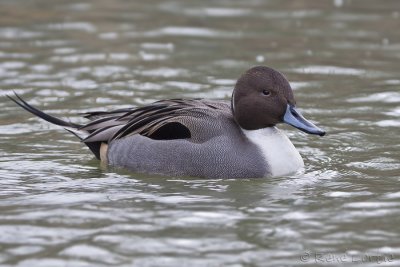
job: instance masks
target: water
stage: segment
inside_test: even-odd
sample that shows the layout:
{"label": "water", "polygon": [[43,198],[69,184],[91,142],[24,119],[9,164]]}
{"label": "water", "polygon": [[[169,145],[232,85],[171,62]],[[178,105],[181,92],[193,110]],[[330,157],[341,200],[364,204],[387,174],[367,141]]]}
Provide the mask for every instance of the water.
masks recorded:
{"label": "water", "polygon": [[69,133],[31,116],[3,97],[0,102],[0,266],[287,266],[304,265],[353,266],[400,265],[400,195],[399,191],[400,163],[399,143],[400,109],[400,6],[398,1],[240,1],[131,1],[26,1],[4,0],[0,2],[0,89],[2,96],[14,90],[30,102],[52,114],[78,122],[84,121],[77,113],[146,104],[159,99],[176,97],[229,99],[236,78],[252,65],[267,65],[283,71],[292,83],[298,103],[306,116],[329,132],[324,138],[306,135],[289,127],[282,126],[304,157],[306,167],[304,171],[291,176],[250,180],[207,180],[139,175],[102,165]]}

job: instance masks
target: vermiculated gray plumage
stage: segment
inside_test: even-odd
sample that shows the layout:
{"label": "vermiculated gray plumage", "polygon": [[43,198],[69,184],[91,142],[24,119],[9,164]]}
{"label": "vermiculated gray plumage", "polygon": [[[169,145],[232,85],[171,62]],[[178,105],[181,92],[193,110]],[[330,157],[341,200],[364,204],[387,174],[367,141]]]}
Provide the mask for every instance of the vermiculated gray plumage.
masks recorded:
{"label": "vermiculated gray plumage", "polygon": [[[95,131],[83,142],[104,141],[108,140],[109,146],[107,155],[110,165],[121,166],[137,172],[142,172],[183,176],[212,177],[216,178],[225,177],[237,178],[242,177],[263,177],[267,172],[265,164],[262,160],[262,156],[257,153],[257,148],[249,142],[237,126],[232,115],[229,102],[204,100],[181,100],[175,99],[159,101],[144,107],[126,110],[121,113],[116,113],[106,118],[100,117],[79,129]],[[188,129],[183,135],[181,127],[175,126],[171,134],[165,134],[164,138],[158,139],[167,126],[177,123]],[[102,115],[95,113],[87,117]],[[239,138],[243,142],[236,142]]]}
{"label": "vermiculated gray plumage", "polygon": [[217,178],[262,177],[267,174],[267,168],[262,156],[255,145],[248,141],[234,120],[228,102],[201,101],[196,99],[195,105],[176,110],[175,116],[168,119],[170,123],[175,121],[188,128],[192,137],[183,139],[161,140],[152,139],[141,134],[137,134],[123,138],[116,139],[111,142],[108,149],[108,160],[111,165],[124,167],[139,172],[146,172],[182,176],[189,176]]}

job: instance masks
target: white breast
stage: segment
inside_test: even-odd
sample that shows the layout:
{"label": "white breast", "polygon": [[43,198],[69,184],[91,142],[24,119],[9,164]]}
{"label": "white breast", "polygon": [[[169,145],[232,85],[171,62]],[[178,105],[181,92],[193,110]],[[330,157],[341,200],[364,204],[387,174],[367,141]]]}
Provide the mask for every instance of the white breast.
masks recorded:
{"label": "white breast", "polygon": [[279,176],[288,174],[293,173],[303,167],[304,163],[299,153],[286,135],[281,131],[275,127],[269,127],[264,129],[254,130],[243,130],[243,131],[247,138],[259,148],[263,155],[270,169],[272,176]]}

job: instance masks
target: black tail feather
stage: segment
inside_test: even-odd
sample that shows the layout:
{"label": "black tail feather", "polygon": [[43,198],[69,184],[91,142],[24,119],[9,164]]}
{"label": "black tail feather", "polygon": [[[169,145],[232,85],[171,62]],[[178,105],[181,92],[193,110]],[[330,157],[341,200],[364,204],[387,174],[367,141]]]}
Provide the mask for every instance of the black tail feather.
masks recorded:
{"label": "black tail feather", "polygon": [[[19,106],[25,110],[42,119],[53,124],[60,126],[69,127],[64,129],[71,133],[77,137],[82,141],[84,139],[72,130],[68,129],[69,128],[78,129],[82,127],[82,125],[77,124],[70,122],[65,121],[50,115],[30,105],[17,94],[14,91],[15,98],[8,95],[6,96],[14,102]],[[98,159],[100,159],[100,152],[101,142],[84,142],[94,155]]]}
{"label": "black tail feather", "polygon": [[82,141],[84,139],[80,136],[75,132],[67,128],[64,128],[65,130],[69,132]]}
{"label": "black tail feather", "polygon": [[69,129],[65,128],[63,128],[74,135],[82,141],[80,142],[86,143],[84,144],[88,147],[95,156],[96,158],[100,160],[100,148],[102,143],[101,141],[97,142],[85,142],[84,139],[85,138],[80,137],[77,133]]}
{"label": "black tail feather", "polygon": [[95,156],[98,160],[102,159],[100,157],[100,150],[102,142],[84,142],[85,144]]}
{"label": "black tail feather", "polygon": [[38,117],[42,118],[42,119],[51,123],[57,125],[65,127],[77,128],[81,127],[81,125],[70,122],[65,121],[47,114],[40,110],[32,106],[22,99],[19,95],[14,92],[15,95],[17,99],[14,98],[8,95],[7,96],[8,98],[27,111]]}

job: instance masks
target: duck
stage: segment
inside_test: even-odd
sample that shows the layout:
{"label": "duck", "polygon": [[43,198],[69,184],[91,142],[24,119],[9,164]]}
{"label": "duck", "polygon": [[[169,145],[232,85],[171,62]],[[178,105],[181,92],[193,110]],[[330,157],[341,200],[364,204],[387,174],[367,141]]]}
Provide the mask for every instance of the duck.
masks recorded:
{"label": "duck", "polygon": [[302,116],[297,107],[293,92],[289,82],[283,74],[272,68],[264,66],[255,66],[244,72],[237,80],[230,100],[188,99],[172,99],[162,100],[143,106],[104,111],[87,112],[82,115],[89,121],[85,124],[77,124],[54,117],[29,104],[17,94],[8,98],[27,111],[48,122],[63,127],[77,137],[88,147],[95,157],[110,166],[124,168],[136,173],[142,173],[178,177],[219,178],[253,178],[282,176],[292,174],[304,167],[304,162],[300,154],[283,131],[277,128],[277,124],[286,123],[308,134],[324,136],[326,132]]}

